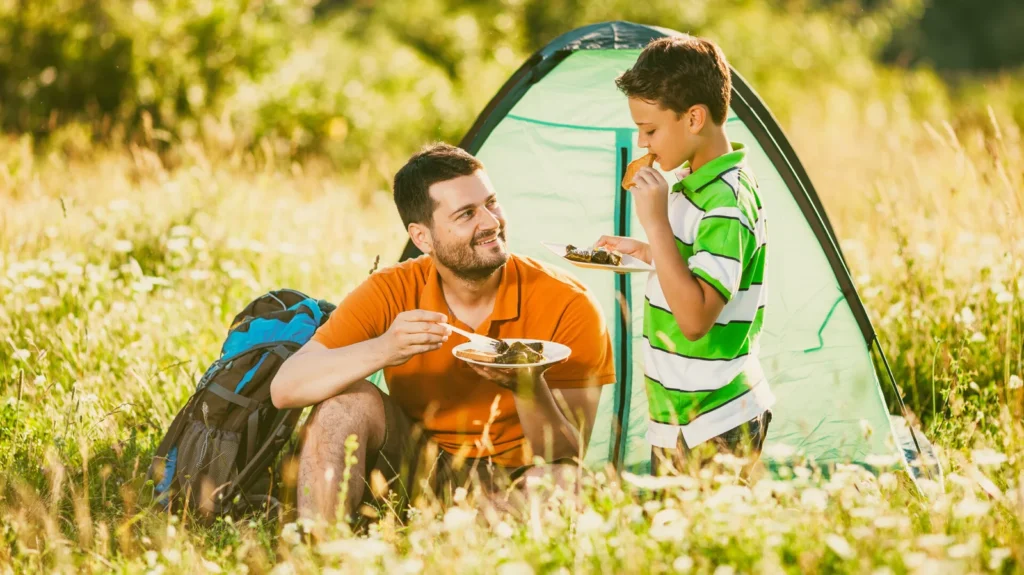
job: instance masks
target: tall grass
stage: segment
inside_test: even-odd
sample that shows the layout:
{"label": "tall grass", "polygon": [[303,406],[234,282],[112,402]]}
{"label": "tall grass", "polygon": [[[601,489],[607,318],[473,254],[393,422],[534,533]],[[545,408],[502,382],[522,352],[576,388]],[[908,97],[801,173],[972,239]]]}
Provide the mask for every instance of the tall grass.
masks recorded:
{"label": "tall grass", "polygon": [[271,166],[242,151],[225,154],[186,144],[175,150],[173,167],[149,149],[93,150],[81,161],[61,154],[35,155],[27,139],[0,142],[0,503],[0,570],[10,572],[302,572],[326,568],[347,572],[809,572],[1017,572],[1024,563],[1024,463],[1022,459],[1022,239],[1019,227],[1024,166],[1019,126],[994,117],[969,129],[906,121],[894,105],[856,106],[838,96],[795,111],[788,130],[819,189],[908,404],[940,447],[948,475],[944,484],[924,481],[918,494],[894,475],[871,476],[851,467],[825,478],[798,466],[786,478],[741,485],[735,478],[736,461],[726,457],[697,477],[668,480],[587,472],[575,492],[532,483],[517,514],[489,504],[472,490],[457,493],[453,506],[422,500],[407,521],[386,513],[362,534],[337,524],[318,543],[307,537],[305,526],[258,518],[199,527],[188,518],[162,515],[140,506],[145,468],[162,431],[218,348],[230,318],[253,295],[285,285],[336,301],[368,274],[377,255],[386,263],[399,254],[404,236],[388,194],[367,171],[338,175],[314,162]]}

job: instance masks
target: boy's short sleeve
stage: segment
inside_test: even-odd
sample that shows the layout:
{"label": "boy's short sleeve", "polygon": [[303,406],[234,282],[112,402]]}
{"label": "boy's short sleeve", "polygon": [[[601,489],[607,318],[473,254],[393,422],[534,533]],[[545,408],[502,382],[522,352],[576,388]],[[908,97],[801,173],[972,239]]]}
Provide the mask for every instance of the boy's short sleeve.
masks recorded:
{"label": "boy's short sleeve", "polygon": [[311,339],[331,349],[343,347],[378,337],[386,332],[396,314],[392,302],[402,300],[395,297],[393,287],[376,274],[365,281],[346,296],[339,304],[326,323],[315,332]]}
{"label": "boy's short sleeve", "polygon": [[605,321],[595,301],[586,294],[582,293],[570,300],[556,326],[552,340],[570,347],[572,355],[563,363],[554,365],[543,376],[551,389],[581,388],[604,385],[615,382],[616,378],[612,345]]}
{"label": "boy's short sleeve", "polygon": [[687,262],[692,273],[713,287],[729,302],[740,286],[742,272],[754,252],[756,241],[754,233],[737,208],[727,215],[714,215],[714,211],[704,215],[699,223],[693,247],[693,254]]}

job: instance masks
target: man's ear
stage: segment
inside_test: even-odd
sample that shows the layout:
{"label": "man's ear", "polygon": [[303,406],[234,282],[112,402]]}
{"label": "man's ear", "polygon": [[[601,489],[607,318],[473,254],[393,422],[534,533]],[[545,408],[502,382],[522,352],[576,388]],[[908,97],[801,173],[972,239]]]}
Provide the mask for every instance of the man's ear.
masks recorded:
{"label": "man's ear", "polygon": [[709,110],[706,105],[699,104],[693,106],[687,111],[688,125],[689,129],[692,134],[699,134],[706,124],[709,117]]}
{"label": "man's ear", "polygon": [[419,223],[414,222],[409,224],[407,230],[410,238],[416,247],[424,254],[430,254],[432,245],[432,236],[429,227]]}

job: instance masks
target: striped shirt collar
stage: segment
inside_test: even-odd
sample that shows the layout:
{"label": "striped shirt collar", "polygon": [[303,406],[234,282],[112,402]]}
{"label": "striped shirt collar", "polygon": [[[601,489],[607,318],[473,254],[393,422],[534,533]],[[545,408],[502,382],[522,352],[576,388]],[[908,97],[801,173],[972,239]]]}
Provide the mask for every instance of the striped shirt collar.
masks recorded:
{"label": "striped shirt collar", "polygon": [[715,180],[723,173],[743,164],[746,154],[744,143],[730,142],[733,151],[713,159],[702,166],[695,172],[691,172],[688,161],[675,173],[681,180],[673,186],[672,191],[680,191],[684,189],[690,193],[696,193]]}

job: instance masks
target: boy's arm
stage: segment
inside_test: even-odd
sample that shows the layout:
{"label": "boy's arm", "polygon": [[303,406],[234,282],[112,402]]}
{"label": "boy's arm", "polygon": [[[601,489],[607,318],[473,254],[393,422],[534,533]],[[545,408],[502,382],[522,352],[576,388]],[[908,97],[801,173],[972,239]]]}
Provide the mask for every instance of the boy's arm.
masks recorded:
{"label": "boy's arm", "polygon": [[652,222],[647,231],[652,256],[657,266],[657,275],[660,286],[672,313],[684,336],[691,341],[699,340],[710,331],[727,303],[725,297],[714,287],[694,274],[684,260],[677,247],[667,216]]}

